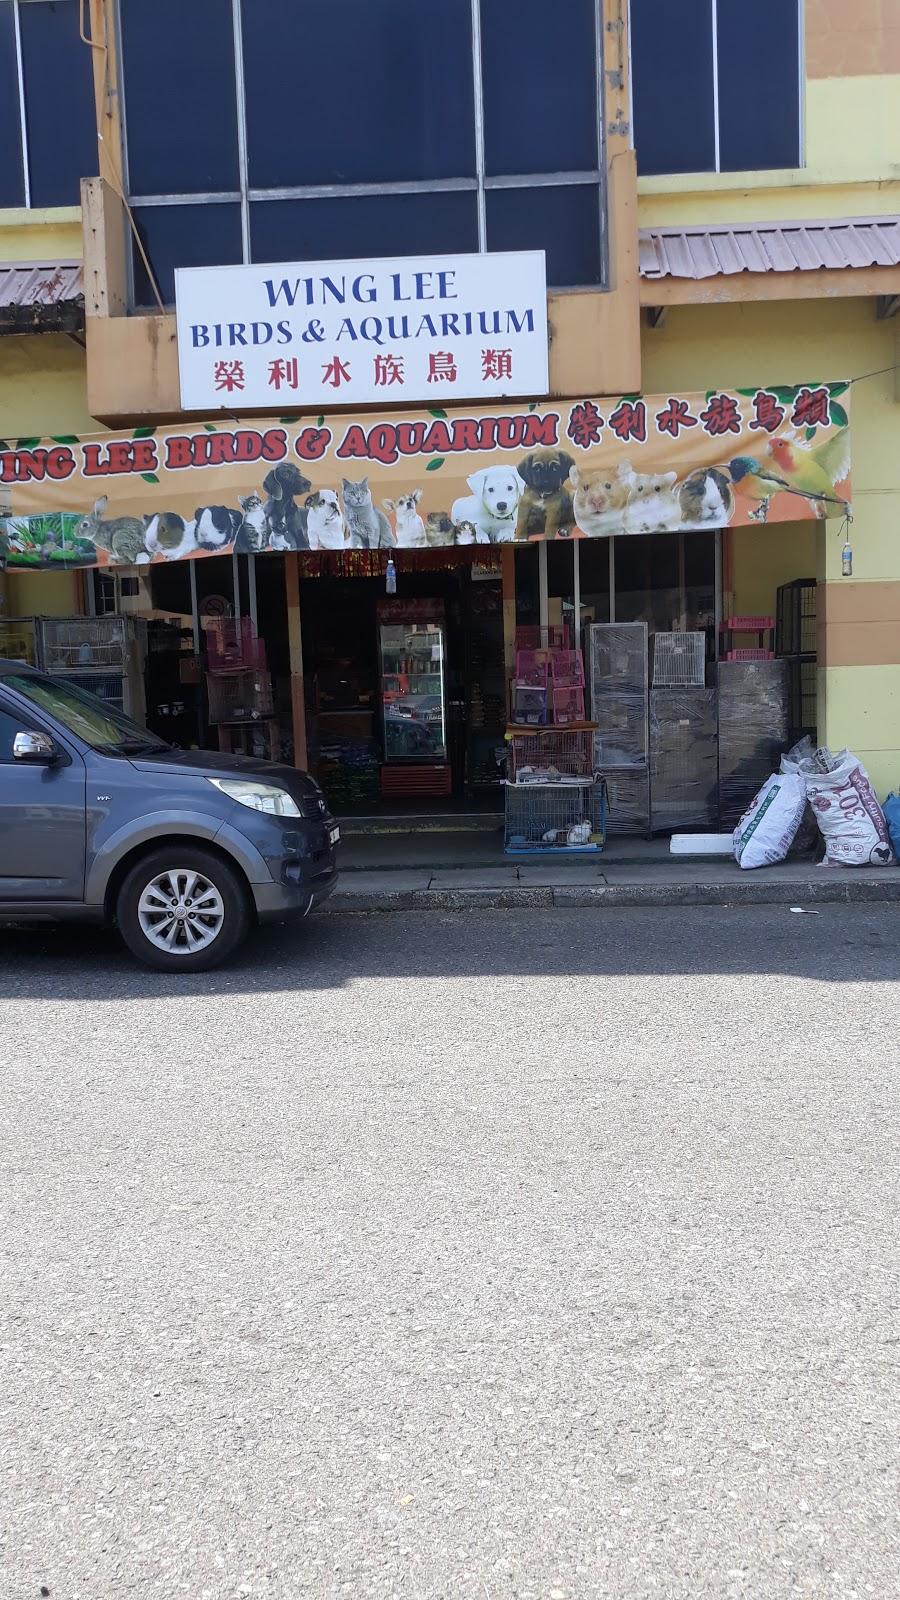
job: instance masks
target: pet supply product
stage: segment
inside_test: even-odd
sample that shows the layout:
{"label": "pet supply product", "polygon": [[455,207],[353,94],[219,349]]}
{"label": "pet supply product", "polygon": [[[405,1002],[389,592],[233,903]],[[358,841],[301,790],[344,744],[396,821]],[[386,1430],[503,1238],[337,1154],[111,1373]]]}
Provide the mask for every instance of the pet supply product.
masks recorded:
{"label": "pet supply product", "polygon": [[890,865],[894,859],[886,821],[866,771],[859,760],[847,749],[833,756],[828,750],[819,750],[813,758],[802,763],[807,794],[825,842],[826,861],[836,865],[847,866]]}
{"label": "pet supply product", "polygon": [[895,855],[900,859],[900,796],[891,791],[884,804],[883,811],[888,829],[890,841]]}
{"label": "pet supply product", "polygon": [[747,869],[776,864],[785,860],[801,822],[806,805],[806,784],[801,774],[779,774],[768,777],[735,829],[733,839],[735,859],[741,868]]}

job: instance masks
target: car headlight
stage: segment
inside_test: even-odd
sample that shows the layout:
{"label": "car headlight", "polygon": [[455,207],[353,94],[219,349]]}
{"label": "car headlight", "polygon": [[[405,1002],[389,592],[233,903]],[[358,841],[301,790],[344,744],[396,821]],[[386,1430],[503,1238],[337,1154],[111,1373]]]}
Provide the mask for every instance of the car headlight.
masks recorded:
{"label": "car headlight", "polygon": [[301,815],[300,809],[292,796],[284,789],[275,785],[238,778],[209,778],[209,782],[230,798],[252,809],[271,815],[296,818]]}

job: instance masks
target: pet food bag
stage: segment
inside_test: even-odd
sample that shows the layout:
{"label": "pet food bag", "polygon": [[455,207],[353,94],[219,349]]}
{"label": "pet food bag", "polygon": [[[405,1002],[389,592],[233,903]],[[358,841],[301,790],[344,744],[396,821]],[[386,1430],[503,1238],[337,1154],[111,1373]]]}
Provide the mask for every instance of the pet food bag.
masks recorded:
{"label": "pet food bag", "polygon": [[735,828],[733,840],[734,857],[741,868],[747,869],[776,864],[785,860],[799,828],[807,803],[805,779],[798,773],[777,773],[768,778]]}
{"label": "pet food bag", "polygon": [[896,857],[900,860],[900,796],[893,792],[888,795],[883,808],[891,845]]}
{"label": "pet food bag", "polygon": [[808,796],[824,839],[826,860],[830,863],[843,866],[889,865],[894,861],[886,820],[864,767],[848,749],[835,755],[820,749],[812,762],[804,761],[803,772]]}

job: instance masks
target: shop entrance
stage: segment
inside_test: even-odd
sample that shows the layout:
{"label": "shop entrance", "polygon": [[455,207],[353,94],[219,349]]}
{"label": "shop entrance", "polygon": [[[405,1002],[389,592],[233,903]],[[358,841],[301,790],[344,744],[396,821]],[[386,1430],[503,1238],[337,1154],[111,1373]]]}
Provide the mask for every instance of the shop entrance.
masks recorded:
{"label": "shop entrance", "polygon": [[367,552],[301,557],[300,603],[304,693],[309,764],[338,816],[456,812],[497,812],[501,809],[506,703],[501,572],[495,552],[461,551],[396,553],[389,594],[386,556]]}

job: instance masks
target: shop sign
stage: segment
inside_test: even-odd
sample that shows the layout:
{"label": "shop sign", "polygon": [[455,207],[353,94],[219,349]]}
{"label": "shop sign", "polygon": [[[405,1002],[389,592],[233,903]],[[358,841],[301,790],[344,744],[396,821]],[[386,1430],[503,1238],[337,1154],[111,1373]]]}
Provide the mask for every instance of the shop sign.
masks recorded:
{"label": "shop sign", "polygon": [[850,390],[846,381],[798,386],[671,395],[583,399],[496,407],[416,410],[376,415],[285,416],[243,424],[221,420],[81,438],[0,440],[0,493],[9,497],[0,550],[10,567],[137,565],[225,553],[410,549],[507,543],[563,537],[625,537],[809,518],[845,517],[850,508]]}
{"label": "shop sign", "polygon": [[549,387],[545,257],[542,251],[183,269],[176,271],[176,310],[181,400],[184,410],[207,412],[365,404],[403,405],[415,402],[441,406],[459,401],[546,395]]}

